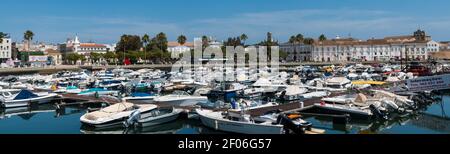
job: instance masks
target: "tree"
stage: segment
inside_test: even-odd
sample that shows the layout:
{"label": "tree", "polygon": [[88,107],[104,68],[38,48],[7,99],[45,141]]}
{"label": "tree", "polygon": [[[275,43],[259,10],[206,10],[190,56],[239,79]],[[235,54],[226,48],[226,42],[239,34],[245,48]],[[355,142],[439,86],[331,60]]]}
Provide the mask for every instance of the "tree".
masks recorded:
{"label": "tree", "polygon": [[240,39],[241,40],[244,42],[243,44],[245,45],[245,42],[248,38],[249,37],[245,34],[241,34]]}
{"label": "tree", "polygon": [[321,43],[322,42],[328,39],[327,38],[324,34],[321,34],[318,39]]}
{"label": "tree", "polygon": [[302,43],[305,39],[303,35],[301,34],[297,34],[295,38],[297,39],[295,39],[297,43]]}
{"label": "tree", "polygon": [[130,51],[136,51],[141,49],[142,45],[140,36],[134,35],[128,35],[124,34],[126,35],[122,35],[119,42],[117,44],[116,50],[117,52]]}
{"label": "tree", "polygon": [[3,43],[3,38],[6,38],[7,36],[7,34],[2,32],[0,32],[0,43]]}
{"label": "tree", "polygon": [[167,51],[168,45],[167,46],[168,42],[168,41],[165,33],[161,32],[158,34],[157,34],[155,38],[156,42],[158,48],[163,51]]}
{"label": "tree", "polygon": [[65,59],[71,64],[77,63],[75,62],[77,61],[80,59],[80,55],[76,53],[70,53],[65,55]]}
{"label": "tree", "polygon": [[180,45],[184,45],[185,44],[187,39],[186,36],[182,35],[180,35],[177,39],[177,40]]}
{"label": "tree", "polygon": [[142,40],[144,47],[144,59],[143,57],[144,61],[144,64],[146,64],[146,60],[147,56],[146,57],[147,50],[147,46],[150,41],[150,39],[149,35],[145,34],[142,38]]}
{"label": "tree", "polygon": [[97,53],[93,52],[92,51],[90,55],[90,59],[91,59],[93,63],[100,62],[98,61],[102,58],[102,54]]}
{"label": "tree", "polygon": [[293,43],[292,44],[296,42],[296,37],[295,36],[291,36],[289,40],[289,43]]}
{"label": "tree", "polygon": [[202,43],[203,51],[208,45],[209,47],[209,41],[210,41],[208,37],[204,35],[203,37],[202,35]]}
{"label": "tree", "polygon": [[34,34],[31,30],[27,30],[24,34],[24,39],[28,41],[28,46],[30,49],[31,45],[31,41],[33,40]]}
{"label": "tree", "polygon": [[113,52],[106,52],[108,53],[104,54],[104,58],[109,62],[111,62],[111,60],[113,60],[117,58],[117,55]]}
{"label": "tree", "polygon": [[314,43],[314,39],[312,38],[305,38],[303,42],[304,44],[311,45]]}

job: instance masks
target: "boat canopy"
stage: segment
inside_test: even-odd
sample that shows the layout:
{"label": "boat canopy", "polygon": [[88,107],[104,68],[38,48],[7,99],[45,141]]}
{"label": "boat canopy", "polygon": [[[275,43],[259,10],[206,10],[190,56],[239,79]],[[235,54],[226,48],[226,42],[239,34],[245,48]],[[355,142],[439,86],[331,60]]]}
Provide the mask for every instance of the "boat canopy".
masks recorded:
{"label": "boat canopy", "polygon": [[39,96],[35,94],[28,90],[23,90],[19,92],[14,99],[15,100],[17,100],[26,99],[39,97]]}

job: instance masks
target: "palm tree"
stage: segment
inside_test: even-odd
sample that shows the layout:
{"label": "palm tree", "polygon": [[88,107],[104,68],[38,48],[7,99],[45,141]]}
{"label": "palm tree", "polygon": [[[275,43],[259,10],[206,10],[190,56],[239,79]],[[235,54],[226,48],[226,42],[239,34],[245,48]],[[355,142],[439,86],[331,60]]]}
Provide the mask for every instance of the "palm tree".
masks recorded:
{"label": "palm tree", "polygon": [[324,34],[321,34],[318,39],[318,40],[322,42],[328,39],[327,38]]}
{"label": "palm tree", "polygon": [[150,41],[150,39],[149,35],[145,34],[141,39],[143,43],[144,47],[144,64],[146,64],[146,60],[148,60],[146,58],[147,46]]}
{"label": "palm tree", "polygon": [[3,38],[6,38],[7,36],[7,34],[2,32],[0,32],[0,43],[3,43]]}
{"label": "palm tree", "polygon": [[322,50],[321,48],[322,52],[322,61],[324,61],[324,54],[323,45],[323,41],[326,41],[327,39],[325,35],[323,34],[321,34],[318,39],[320,42],[321,46]]}
{"label": "palm tree", "polygon": [[289,43],[295,43],[296,41],[296,37],[295,36],[291,36],[289,40]]}
{"label": "palm tree", "polygon": [[180,45],[184,45],[185,44],[187,39],[186,36],[182,35],[180,35],[177,39],[177,40]]}
{"label": "palm tree", "polygon": [[204,50],[209,44],[209,38],[208,37],[204,35],[203,37],[202,35],[202,44]]}
{"label": "palm tree", "polygon": [[304,41],[305,40],[303,35],[301,34],[297,34],[295,38],[297,39],[295,39],[297,43],[300,43]]}
{"label": "palm tree", "polygon": [[249,37],[245,34],[242,34],[240,37],[240,38],[244,43],[245,46],[245,42],[248,38]]}
{"label": "palm tree", "polygon": [[304,44],[311,45],[314,43],[314,39],[310,38],[305,38],[303,42]]}
{"label": "palm tree", "polygon": [[33,40],[34,34],[31,30],[27,30],[24,34],[24,39],[28,41],[28,47],[31,48],[31,41]]}

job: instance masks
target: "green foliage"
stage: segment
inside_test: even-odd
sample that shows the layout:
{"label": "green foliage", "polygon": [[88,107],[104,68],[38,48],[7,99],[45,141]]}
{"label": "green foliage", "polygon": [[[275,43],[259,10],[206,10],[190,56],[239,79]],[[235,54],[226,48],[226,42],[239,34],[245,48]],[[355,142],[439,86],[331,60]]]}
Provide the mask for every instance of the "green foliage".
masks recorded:
{"label": "green foliage", "polygon": [[140,50],[142,46],[141,39],[139,36],[135,35],[122,35],[119,42],[117,44],[116,51],[118,52],[129,51],[133,51]]}
{"label": "green foliage", "polygon": [[319,41],[323,41],[327,40],[327,37],[323,34],[321,34],[318,39]]}
{"label": "green foliage", "polygon": [[7,36],[7,34],[2,32],[0,32],[0,43],[3,43],[3,38],[6,38]]}
{"label": "green foliage", "polygon": [[79,60],[85,60],[85,57],[76,53],[69,53],[65,55],[65,61],[66,59],[69,63],[74,64]]}
{"label": "green foliage", "polygon": [[184,45],[185,44],[187,40],[186,36],[182,35],[180,35],[177,39],[177,40],[180,45]]}

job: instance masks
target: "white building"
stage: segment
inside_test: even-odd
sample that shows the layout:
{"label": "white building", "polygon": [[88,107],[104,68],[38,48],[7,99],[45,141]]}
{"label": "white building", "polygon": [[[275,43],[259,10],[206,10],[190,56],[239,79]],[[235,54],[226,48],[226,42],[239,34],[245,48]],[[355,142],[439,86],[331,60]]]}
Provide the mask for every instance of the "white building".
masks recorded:
{"label": "white building", "polygon": [[60,46],[60,50],[64,52],[64,53],[71,52],[77,53],[83,55],[89,56],[91,52],[92,54],[93,52],[98,53],[106,53],[108,50],[107,46],[103,44],[89,43],[81,43],[79,40],[78,36],[76,36],[75,39],[68,39],[65,45],[65,49],[61,49],[61,47]]}
{"label": "white building", "polygon": [[425,31],[417,30],[413,35],[401,36],[386,37],[382,39],[378,39],[360,40],[352,38],[338,38],[329,40],[321,41],[316,40],[312,45],[298,44],[284,44],[280,46],[280,49],[288,52],[289,56],[288,60],[324,62],[330,62],[361,61],[383,61],[404,59],[407,57],[412,60],[427,60],[431,52],[439,52],[439,43],[432,40],[430,36],[426,36]]}
{"label": "white building", "polygon": [[11,58],[12,47],[12,43],[10,38],[8,37],[2,39],[2,43],[0,43],[0,58],[2,62],[4,62]]}
{"label": "white building", "polygon": [[189,52],[194,49],[194,47],[193,43],[189,42],[187,42],[182,45],[177,42],[168,42],[168,46],[167,50],[171,53],[174,54],[178,54],[186,52]]}

